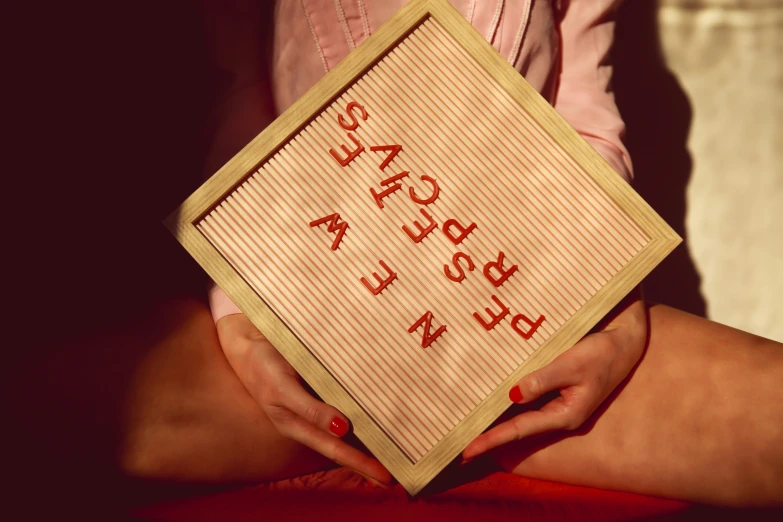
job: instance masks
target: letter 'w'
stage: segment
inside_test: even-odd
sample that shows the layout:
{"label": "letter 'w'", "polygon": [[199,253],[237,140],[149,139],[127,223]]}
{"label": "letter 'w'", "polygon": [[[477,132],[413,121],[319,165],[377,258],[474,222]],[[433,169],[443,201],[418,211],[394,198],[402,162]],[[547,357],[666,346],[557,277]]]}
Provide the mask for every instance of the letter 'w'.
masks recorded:
{"label": "letter 'w'", "polygon": [[442,334],[447,330],[446,324],[441,326],[431,335],[430,331],[433,315],[431,311],[427,311],[424,315],[413,324],[408,330],[409,333],[412,333],[418,329],[424,323],[424,331],[421,346],[426,349],[433,342]]}
{"label": "letter 'w'", "polygon": [[310,227],[315,227],[328,222],[328,232],[338,232],[331,246],[331,250],[335,251],[338,247],[346,230],[349,226],[347,222],[338,223],[340,219],[339,213],[335,213],[328,216],[310,222]]}

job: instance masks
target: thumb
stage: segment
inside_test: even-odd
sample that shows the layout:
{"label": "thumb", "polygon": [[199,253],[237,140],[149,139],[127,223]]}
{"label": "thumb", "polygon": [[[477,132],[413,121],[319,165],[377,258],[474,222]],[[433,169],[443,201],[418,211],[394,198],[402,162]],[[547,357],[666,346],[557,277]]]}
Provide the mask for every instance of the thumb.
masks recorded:
{"label": "thumb", "polygon": [[570,362],[569,353],[565,352],[545,366],[526,375],[509,390],[509,397],[512,402],[520,404],[528,403],[537,399],[548,392],[564,387],[577,384],[577,373]]}

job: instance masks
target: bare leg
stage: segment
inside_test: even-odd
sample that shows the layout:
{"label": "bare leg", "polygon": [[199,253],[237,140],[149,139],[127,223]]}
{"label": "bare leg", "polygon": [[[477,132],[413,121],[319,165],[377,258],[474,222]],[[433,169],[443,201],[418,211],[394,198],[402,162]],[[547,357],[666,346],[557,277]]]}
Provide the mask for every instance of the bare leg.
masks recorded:
{"label": "bare leg", "polygon": [[274,480],[308,473],[333,465],[330,461],[301,445],[281,436],[249,395],[230,367],[221,350],[210,314],[203,304],[191,302],[176,302],[174,306],[179,320],[173,329],[156,343],[146,359],[136,368],[131,383],[125,414],[126,434],[121,450],[121,463],[126,472],[134,476],[161,480],[209,483],[244,482]]}
{"label": "bare leg", "polygon": [[581,430],[508,445],[493,455],[503,467],[520,475],[602,488],[628,491],[708,503],[740,506],[782,504],[783,500],[783,345],[664,306],[650,307],[650,340],[644,356],[623,387],[617,391]]}
{"label": "bare leg", "polygon": [[[84,327],[89,333],[36,346],[37,330],[24,331],[27,342],[15,343],[10,338],[2,389],[4,418],[9,420],[4,439],[6,473],[11,479],[7,499],[22,506],[25,513],[41,511],[39,519],[57,518],[62,512],[113,512],[120,507],[205,492],[231,485],[297,476],[335,465],[308,449],[281,437],[249,396],[223,356],[207,305],[191,298],[177,298],[148,311],[119,318],[116,325]],[[115,520],[116,516],[89,515],[81,518]],[[49,326],[41,316],[40,331]]]}
{"label": "bare leg", "polygon": [[[138,361],[129,381],[122,414],[123,436],[118,448],[120,465],[125,473],[134,477],[172,482],[207,483],[255,482],[296,476],[328,467],[332,463],[309,449],[281,436],[242,386],[223,355],[209,311],[202,303],[190,300],[170,302],[156,313],[155,325],[147,323],[142,328],[160,333],[146,352],[146,356]],[[122,344],[150,342],[138,336],[124,339]],[[102,339],[98,342],[116,343],[116,339]]]}
{"label": "bare leg", "polygon": [[[650,308],[652,338],[638,368],[582,431],[509,445],[495,455],[503,466],[519,474],[576,484],[728,505],[781,504],[783,487],[783,346],[661,305]],[[245,390],[223,356],[209,312],[202,303],[185,299],[172,302],[126,330],[104,334],[78,344],[78,348],[49,357],[42,371],[39,363],[31,376],[21,372],[14,381],[20,415],[15,416],[30,438],[58,426],[58,436],[45,457],[51,470],[52,455],[70,455],[78,448],[79,467],[68,470],[105,474],[104,468],[83,468],[91,459],[100,458],[107,440],[117,440],[112,456],[126,476],[170,482],[229,483],[274,480],[323,469],[331,463],[308,449],[281,437]],[[42,396],[54,398],[57,407],[35,408]],[[35,455],[23,455],[29,466]],[[99,431],[108,422],[111,431]]]}

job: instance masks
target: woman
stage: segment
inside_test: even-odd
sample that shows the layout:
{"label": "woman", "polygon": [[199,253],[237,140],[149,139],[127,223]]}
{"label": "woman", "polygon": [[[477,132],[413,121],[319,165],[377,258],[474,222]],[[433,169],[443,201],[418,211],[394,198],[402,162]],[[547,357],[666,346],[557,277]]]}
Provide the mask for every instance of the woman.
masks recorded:
{"label": "woman", "polygon": [[[538,409],[528,410],[480,435],[462,454],[467,461],[501,445],[500,463],[517,473],[581,484],[711,502],[740,504],[769,502],[781,490],[783,462],[780,449],[782,420],[779,407],[766,416],[742,408],[739,394],[756,393],[754,399],[766,406],[782,400],[777,384],[783,359],[779,344],[757,338],[661,306],[648,310],[638,295],[631,295],[591,334],[540,371],[529,374],[508,392],[511,402],[528,403],[556,389],[560,395]],[[221,106],[210,164],[211,172],[247,142],[260,129],[291,104],[401,6],[403,1],[342,0],[277,0],[274,11],[274,38],[269,79],[262,50],[264,11],[251,5],[235,5],[210,15],[214,23],[214,59],[231,76],[233,88]],[[552,3],[542,0],[452,1],[454,6],[561,114],[628,182],[632,176],[631,163],[621,140],[624,127],[611,94],[609,54],[613,36],[615,2],[607,0],[575,0]],[[221,345],[230,365],[265,414],[254,419],[252,429],[266,440],[264,451],[228,448],[221,473],[228,478],[273,479],[322,468],[327,462],[301,448],[305,446],[382,484],[392,480],[381,464],[343,441],[351,422],[337,410],[315,399],[303,388],[295,372],[218,288],[211,290],[210,301]],[[592,417],[593,413],[638,364],[632,378]],[[696,383],[692,376],[696,368],[711,367]],[[274,108],[270,108],[263,87],[270,85]],[[549,432],[548,438],[506,444]],[[726,431],[727,426],[740,427],[750,435]],[[713,408],[717,396],[726,404],[726,409]],[[561,430],[579,430],[577,438]],[[777,395],[759,396],[766,389]],[[711,425],[720,432],[708,433]]]}

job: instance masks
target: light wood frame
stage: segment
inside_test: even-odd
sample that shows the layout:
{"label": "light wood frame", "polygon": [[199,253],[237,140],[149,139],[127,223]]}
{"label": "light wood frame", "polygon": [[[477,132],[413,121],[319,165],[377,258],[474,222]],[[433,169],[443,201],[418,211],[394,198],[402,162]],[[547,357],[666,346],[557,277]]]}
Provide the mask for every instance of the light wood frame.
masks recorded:
{"label": "light wood frame", "polygon": [[[509,406],[507,389],[525,374],[542,367],[579,340],[681,242],[680,238],[495,50],[446,0],[413,0],[322,79],[197,190],[165,220],[165,224],[214,281],[222,288],[322,398],[350,417],[356,435],[412,495],[416,494]],[[196,227],[196,223],[358,78],[423,21],[433,18],[460,44],[523,109],[528,112],[567,154],[588,172],[605,192],[652,240],[531,356],[415,465],[388,437],[243,279]]]}

